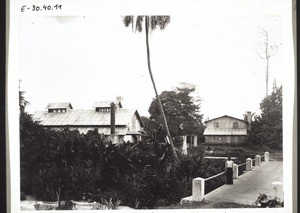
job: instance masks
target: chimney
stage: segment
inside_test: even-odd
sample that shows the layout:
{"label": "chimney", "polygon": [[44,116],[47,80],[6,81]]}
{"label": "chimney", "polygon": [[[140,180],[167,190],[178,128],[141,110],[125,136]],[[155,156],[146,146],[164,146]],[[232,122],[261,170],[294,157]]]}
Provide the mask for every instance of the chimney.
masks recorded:
{"label": "chimney", "polygon": [[116,100],[119,101],[123,101],[123,97],[121,96],[116,96]]}
{"label": "chimney", "polygon": [[113,101],[111,104],[111,121],[110,123],[111,125],[110,129],[111,127],[111,133],[110,131],[111,135],[114,135],[115,133],[115,104]]}
{"label": "chimney", "polygon": [[251,111],[246,111],[246,113],[244,115],[244,120],[247,121],[248,125],[247,126],[247,130],[250,131],[251,131],[251,127],[252,119],[253,114],[251,114]]}
{"label": "chimney", "polygon": [[246,114],[247,121],[250,125],[252,121],[252,116],[251,111],[247,111]]}

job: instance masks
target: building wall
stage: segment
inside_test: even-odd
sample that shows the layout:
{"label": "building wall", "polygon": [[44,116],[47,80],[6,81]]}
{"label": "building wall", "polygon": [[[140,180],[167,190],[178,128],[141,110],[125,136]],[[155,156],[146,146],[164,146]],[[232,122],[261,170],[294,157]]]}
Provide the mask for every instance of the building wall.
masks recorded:
{"label": "building wall", "polygon": [[135,113],[130,121],[128,127],[130,132],[131,131],[137,131],[135,132],[140,131],[141,131],[141,125],[138,119],[136,114]]}
{"label": "building wall", "polygon": [[245,143],[246,136],[242,135],[236,135],[238,136],[230,135],[225,136],[219,135],[221,136],[216,135],[212,135],[210,136],[205,136],[205,143],[208,144],[223,144],[232,145],[241,144]]}
{"label": "building wall", "polygon": [[[205,143],[208,144],[241,144],[246,142],[246,135],[232,135],[230,134],[230,130],[247,130],[247,123],[241,120],[236,119],[231,117],[220,117],[220,118],[209,121],[206,124],[206,129],[213,130],[211,131],[215,133],[210,133],[210,135],[205,135],[205,131],[204,133],[205,139]],[[226,130],[224,129],[229,130],[227,135],[222,135],[222,130]],[[234,125],[235,122],[235,127]]]}
{"label": "building wall", "polygon": [[233,128],[233,123],[236,122],[238,123],[238,125],[237,129],[247,129],[247,124],[244,122],[243,121],[228,117],[221,117],[223,118],[216,119],[206,123],[206,128],[216,128],[215,126],[214,126],[216,122],[217,122],[219,126],[217,128],[224,128],[228,129],[229,128]]}

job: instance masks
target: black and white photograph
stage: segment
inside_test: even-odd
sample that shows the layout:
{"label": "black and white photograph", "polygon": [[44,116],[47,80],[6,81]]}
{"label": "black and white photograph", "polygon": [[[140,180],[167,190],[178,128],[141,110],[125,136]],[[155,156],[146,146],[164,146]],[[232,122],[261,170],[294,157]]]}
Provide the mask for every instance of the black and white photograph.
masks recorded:
{"label": "black and white photograph", "polygon": [[[10,130],[11,203],[17,202],[10,207],[12,212],[21,212],[45,210],[86,210],[163,211],[227,212],[238,210],[248,212],[257,211],[265,208],[266,212],[292,212],[292,164],[293,74],[293,56],[292,29],[288,4],[282,0],[245,2],[236,0],[225,6],[208,4],[202,1],[188,3],[181,9],[176,7],[185,4],[180,1],[166,9],[151,10],[122,10],[123,3],[106,6],[103,0],[99,2],[99,13],[93,0],[89,12],[85,6],[79,14],[62,1],[49,3],[25,2],[16,4],[18,11],[12,33],[15,37],[12,51],[17,64],[11,65],[10,87],[14,94],[7,105],[14,105],[9,111],[18,127]],[[83,1],[75,1],[77,5],[79,9]]]}

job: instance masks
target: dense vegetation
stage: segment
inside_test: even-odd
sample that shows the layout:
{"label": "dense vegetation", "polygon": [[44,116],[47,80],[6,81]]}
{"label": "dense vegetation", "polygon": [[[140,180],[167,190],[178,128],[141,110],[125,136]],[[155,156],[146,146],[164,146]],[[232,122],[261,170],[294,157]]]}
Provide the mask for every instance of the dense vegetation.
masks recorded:
{"label": "dense vegetation", "polygon": [[252,123],[252,130],[250,131],[248,140],[254,145],[270,147],[270,148],[282,150],[282,92],[282,86],[278,87],[274,84],[272,93],[263,99],[260,105],[261,113],[260,115],[255,117],[254,121]]}
{"label": "dense vegetation", "polygon": [[[182,197],[191,195],[191,182],[194,177],[207,177],[221,172],[224,168],[222,161],[209,162],[203,158],[205,151],[200,149],[194,154],[187,156],[183,156],[178,152],[181,161],[175,166],[171,160],[169,144],[158,141],[151,138],[143,142],[133,143],[112,144],[108,141],[103,140],[97,130],[89,131],[85,136],[77,131],[71,131],[67,129],[57,131],[41,128],[38,124],[33,122],[27,113],[21,120],[21,191],[34,196],[40,200],[57,201],[66,200],[80,200],[89,199],[98,201],[111,198],[115,201],[120,200],[123,205],[128,205],[137,208],[151,208],[178,203]],[[215,181],[212,186],[222,184]]]}

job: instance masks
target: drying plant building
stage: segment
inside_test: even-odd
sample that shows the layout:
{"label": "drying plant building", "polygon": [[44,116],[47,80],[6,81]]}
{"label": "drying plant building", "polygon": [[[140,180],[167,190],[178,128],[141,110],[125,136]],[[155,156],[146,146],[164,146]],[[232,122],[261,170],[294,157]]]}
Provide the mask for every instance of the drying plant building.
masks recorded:
{"label": "drying plant building", "polygon": [[128,141],[132,142],[141,140],[141,133],[143,129],[143,123],[137,110],[133,109],[123,109],[120,99],[116,101],[100,101],[95,103],[92,109],[87,110],[73,109],[71,103],[52,103],[48,104],[45,111],[38,111],[33,114],[33,119],[40,122],[40,125],[46,128],[59,129],[65,128],[67,127],[72,130],[77,130],[81,133],[86,133],[90,130],[98,129],[98,132],[104,136],[102,137],[110,138],[116,141]]}

